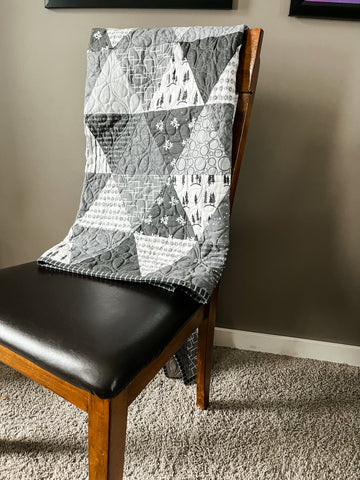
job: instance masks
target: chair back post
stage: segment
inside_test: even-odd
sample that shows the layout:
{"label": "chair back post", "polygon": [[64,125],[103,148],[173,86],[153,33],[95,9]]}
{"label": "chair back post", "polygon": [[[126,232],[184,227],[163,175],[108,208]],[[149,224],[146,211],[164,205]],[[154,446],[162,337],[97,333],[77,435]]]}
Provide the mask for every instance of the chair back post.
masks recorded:
{"label": "chair back post", "polygon": [[260,53],[264,31],[261,28],[246,30],[245,35],[244,48],[241,47],[236,89],[239,96],[235,116],[233,130],[232,176],[230,191],[230,209],[232,209],[238,178],[242,161],[250,120],[255,92],[257,83],[260,64]]}
{"label": "chair back post", "polygon": [[[245,32],[244,46],[241,50],[237,75],[237,81],[236,90],[239,95],[234,122],[233,131],[232,176],[230,190],[230,210],[232,206],[246,140],[250,119],[252,106],[257,82],[260,63],[260,52],[263,33],[263,29],[250,29]],[[204,311],[205,315],[203,320],[199,326],[198,335],[197,380],[197,404],[203,411],[208,407],[209,401],[210,382],[212,365],[212,355],[217,303],[217,298],[219,287],[218,285],[214,291],[209,302]]]}

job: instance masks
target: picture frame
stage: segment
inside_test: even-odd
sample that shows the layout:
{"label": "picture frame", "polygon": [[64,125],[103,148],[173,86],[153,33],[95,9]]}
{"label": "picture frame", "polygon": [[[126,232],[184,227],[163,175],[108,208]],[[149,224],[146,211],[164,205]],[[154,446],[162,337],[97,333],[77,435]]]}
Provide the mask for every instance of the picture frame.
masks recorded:
{"label": "picture frame", "polygon": [[215,9],[228,10],[232,9],[232,4],[233,0],[45,0],[45,8],[51,9],[60,8],[164,8],[169,9],[173,8],[180,9]]}
{"label": "picture frame", "polygon": [[289,16],[316,17],[346,19],[353,19],[357,20],[360,19],[360,0],[291,0],[290,7]]}

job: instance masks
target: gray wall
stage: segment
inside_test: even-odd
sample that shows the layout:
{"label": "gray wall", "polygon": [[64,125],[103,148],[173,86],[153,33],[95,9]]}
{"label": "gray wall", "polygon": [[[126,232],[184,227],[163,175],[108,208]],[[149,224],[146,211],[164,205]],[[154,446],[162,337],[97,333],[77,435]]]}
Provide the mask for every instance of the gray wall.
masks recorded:
{"label": "gray wall", "polygon": [[359,169],[360,134],[359,127],[360,97],[360,26],[359,22],[288,18],[289,1],[238,0],[233,11],[111,10],[45,10],[42,0],[0,0],[0,69],[0,141],[1,151],[0,174],[0,266],[6,266],[31,260],[64,237],[75,216],[79,200],[84,166],[84,145],[82,115],[85,72],[85,52],[91,28],[95,26],[123,27],[245,23],[263,27],[265,32],[261,72],[250,131],[234,209],[231,236],[232,246],[220,293],[218,324],[227,327],[334,341],[360,345],[359,297],[360,281],[360,212]]}

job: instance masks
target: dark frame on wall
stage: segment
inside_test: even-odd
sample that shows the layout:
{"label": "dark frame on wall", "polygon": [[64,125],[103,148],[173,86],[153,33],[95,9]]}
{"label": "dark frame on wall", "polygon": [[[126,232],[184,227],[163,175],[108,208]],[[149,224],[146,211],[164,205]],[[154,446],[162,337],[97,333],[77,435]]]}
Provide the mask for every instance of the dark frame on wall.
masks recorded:
{"label": "dark frame on wall", "polygon": [[323,17],[327,18],[350,19],[360,19],[360,0],[350,0],[346,1],[336,0],[329,1],[319,0],[291,0],[289,16]]}
{"label": "dark frame on wall", "polygon": [[51,8],[154,8],[199,9],[232,9],[232,0],[45,0],[45,7],[50,9]]}

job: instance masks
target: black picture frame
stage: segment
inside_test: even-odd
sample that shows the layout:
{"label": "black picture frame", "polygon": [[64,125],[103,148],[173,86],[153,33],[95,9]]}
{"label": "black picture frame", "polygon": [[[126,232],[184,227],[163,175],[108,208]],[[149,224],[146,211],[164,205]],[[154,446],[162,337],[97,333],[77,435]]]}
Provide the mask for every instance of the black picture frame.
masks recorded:
{"label": "black picture frame", "polygon": [[49,9],[56,8],[141,8],[192,9],[215,9],[228,10],[232,9],[232,4],[233,0],[45,0],[45,7]]}
{"label": "black picture frame", "polygon": [[298,0],[291,0],[290,7],[289,16],[314,17],[334,18],[341,19],[353,19],[357,20],[360,19],[360,0],[359,3],[329,2],[318,1]]}

